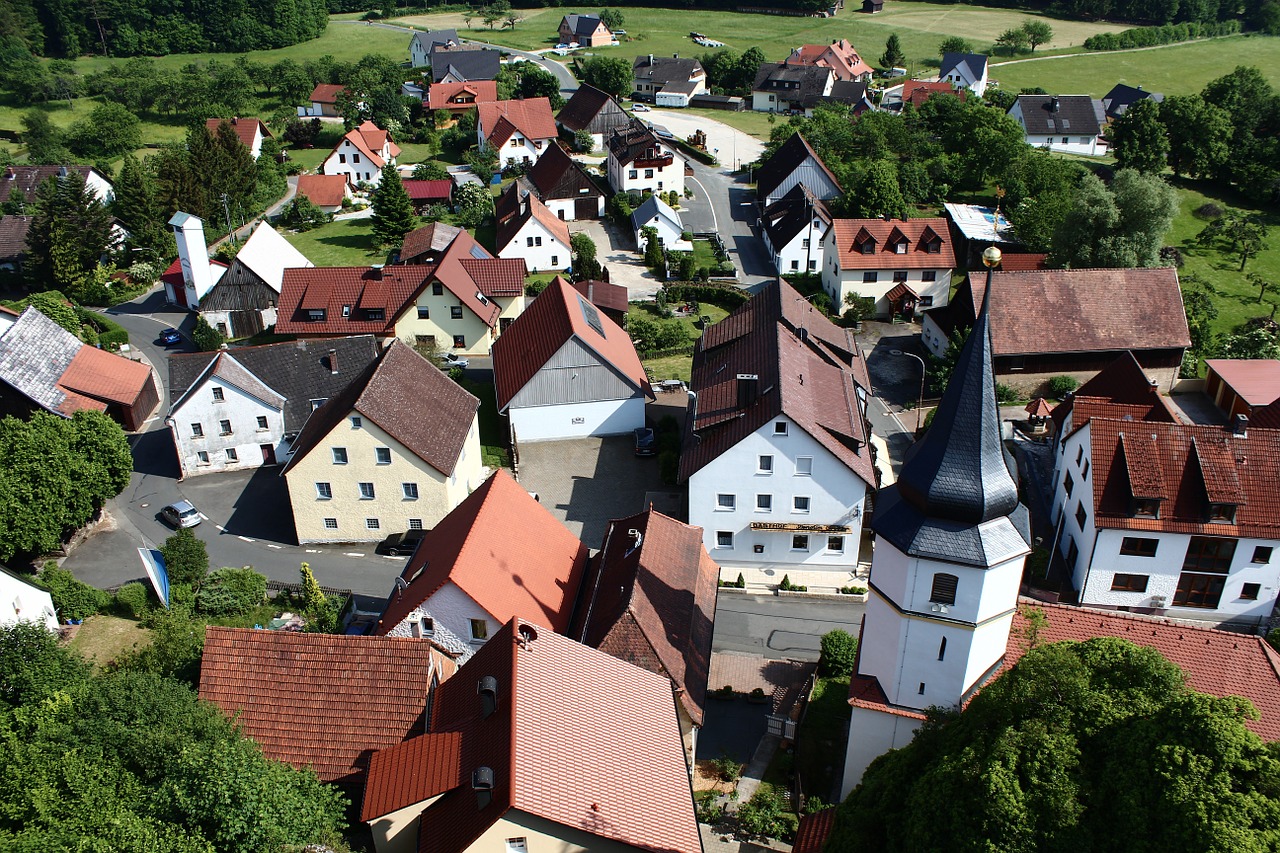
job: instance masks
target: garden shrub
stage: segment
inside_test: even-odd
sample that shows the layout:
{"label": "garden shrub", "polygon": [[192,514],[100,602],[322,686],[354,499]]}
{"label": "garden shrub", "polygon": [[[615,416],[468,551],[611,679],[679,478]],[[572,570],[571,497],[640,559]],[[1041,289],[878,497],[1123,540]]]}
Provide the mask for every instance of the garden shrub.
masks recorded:
{"label": "garden shrub", "polygon": [[825,675],[836,677],[846,677],[852,673],[857,654],[858,639],[844,630],[837,629],[828,632],[821,637],[820,667]]}
{"label": "garden shrub", "polygon": [[1016,389],[1003,383],[997,383],[995,390],[997,401],[1000,404],[1012,403],[1020,399],[1020,394]]}
{"label": "garden shrub", "polygon": [[1079,386],[1079,382],[1074,377],[1067,375],[1053,376],[1049,381],[1048,386],[1051,394],[1056,398],[1063,398],[1069,393],[1074,392]]}
{"label": "garden shrub", "polygon": [[37,582],[48,591],[60,618],[77,620],[86,618],[99,612],[110,603],[111,598],[108,593],[90,586],[77,579],[70,571],[60,567],[52,561],[48,561],[37,577]]}
{"label": "garden shrub", "polygon": [[790,839],[794,834],[798,818],[789,811],[789,803],[786,796],[767,786],[762,786],[748,802],[740,806],[736,813],[739,835],[748,838],[772,838],[785,841]]}
{"label": "garden shrub", "polygon": [[149,611],[150,607],[147,588],[141,582],[133,581],[120,587],[115,596],[115,603],[118,612],[130,618],[140,619]]}
{"label": "garden shrub", "polygon": [[209,562],[205,543],[194,534],[190,528],[182,528],[166,539],[160,550],[171,586],[171,598],[173,593],[172,585],[181,584],[197,585],[208,573]]}
{"label": "garden shrub", "polygon": [[218,616],[236,615],[244,613],[264,603],[266,599],[266,578],[249,567],[239,568],[223,567],[209,574],[196,596],[197,610],[202,613]]}

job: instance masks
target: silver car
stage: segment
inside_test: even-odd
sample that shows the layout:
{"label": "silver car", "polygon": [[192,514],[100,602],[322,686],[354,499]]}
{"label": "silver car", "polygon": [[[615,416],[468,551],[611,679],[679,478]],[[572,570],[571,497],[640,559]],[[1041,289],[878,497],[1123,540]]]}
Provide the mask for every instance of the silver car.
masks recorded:
{"label": "silver car", "polygon": [[166,506],[161,511],[161,515],[165,520],[176,528],[189,528],[200,524],[202,519],[198,511],[193,504],[186,500],[182,500]]}

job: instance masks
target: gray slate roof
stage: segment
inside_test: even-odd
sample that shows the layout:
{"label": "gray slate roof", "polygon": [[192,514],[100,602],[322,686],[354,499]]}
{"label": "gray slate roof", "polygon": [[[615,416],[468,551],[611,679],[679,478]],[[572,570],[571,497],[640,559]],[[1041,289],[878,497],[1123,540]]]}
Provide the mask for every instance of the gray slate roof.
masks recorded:
{"label": "gray slate roof", "polygon": [[450,43],[459,44],[460,40],[455,29],[444,29],[430,32],[419,32],[414,34],[414,39],[429,56],[436,45],[444,45]]}
{"label": "gray slate roof", "polygon": [[1158,103],[1163,103],[1164,97],[1163,93],[1145,91],[1140,87],[1131,87],[1124,84],[1118,84],[1102,97],[1102,102],[1106,116],[1113,119],[1122,116],[1133,103],[1149,98]]}
{"label": "gray slate roof", "polygon": [[454,75],[468,81],[483,81],[496,79],[501,67],[499,51],[486,49],[436,50],[431,53],[431,61],[433,82],[439,82],[452,70]]}
{"label": "gray slate roof", "polygon": [[990,566],[1029,552],[1030,532],[1028,511],[1019,501],[1016,481],[1009,471],[1001,439],[1001,427],[996,398],[988,308],[984,305],[954,369],[928,432],[909,452],[896,483],[878,493],[871,528],[905,554],[978,566]]}
{"label": "gray slate roof", "polygon": [[684,228],[678,213],[655,195],[650,195],[640,206],[634,210],[631,216],[632,227],[634,231],[638,231],[644,226],[648,224],[656,217],[660,217],[669,221],[679,228]]}
{"label": "gray slate roof", "polygon": [[1059,135],[1093,136],[1101,132],[1102,103],[1086,95],[1020,95],[1017,102],[1021,109],[1026,134],[1035,136]]}
{"label": "gray slate roof", "polygon": [[704,73],[700,62],[696,59],[656,56],[651,54],[639,56],[633,61],[633,75],[636,80],[642,80],[656,84],[665,84],[677,81],[687,81],[700,76]]}
{"label": "gray slate roof", "polygon": [[566,14],[565,19],[571,32],[578,36],[591,36],[596,30],[601,22],[599,16],[577,14]]}
{"label": "gray slate roof", "polygon": [[[222,359],[213,372],[222,380],[264,401],[278,405],[281,397],[284,401],[284,428],[286,432],[298,432],[312,413],[311,400],[326,400],[335,396],[360,375],[377,357],[378,347],[372,334],[340,338],[309,339],[250,347],[236,347],[225,351],[232,358]],[[183,397],[206,375],[219,353],[175,354],[169,357],[169,380],[171,412],[179,407]],[[330,367],[330,350],[335,350],[339,369],[334,373]]]}
{"label": "gray slate roof", "polygon": [[17,260],[23,258],[27,252],[26,238],[34,217],[22,215],[7,215],[0,218],[0,262]]}
{"label": "gray slate roof", "polygon": [[958,73],[971,80],[980,80],[987,67],[988,59],[986,55],[971,53],[946,52],[943,55],[938,77],[944,80],[949,74]]}
{"label": "gray slate roof", "polygon": [[28,307],[0,338],[0,379],[42,407],[52,412],[59,412],[68,395],[57,385],[83,344],[78,338],[32,307]]}

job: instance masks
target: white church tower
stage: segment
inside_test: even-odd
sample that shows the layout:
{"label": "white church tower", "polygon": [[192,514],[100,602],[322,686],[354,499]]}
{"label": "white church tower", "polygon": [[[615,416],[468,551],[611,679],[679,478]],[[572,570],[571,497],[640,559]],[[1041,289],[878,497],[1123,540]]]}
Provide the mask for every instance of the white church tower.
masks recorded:
{"label": "white church tower", "polygon": [[168,223],[172,227],[175,235],[185,291],[185,299],[170,299],[194,310],[215,282],[214,269],[209,260],[202,220],[191,214],[177,212]]}
{"label": "white church tower", "polygon": [[[1029,519],[1004,455],[995,389],[987,302],[986,298],[925,437],[911,449],[896,483],[878,492],[872,526],[876,540],[857,668],[851,683],[852,719],[841,798],[856,786],[870,762],[888,750],[909,744],[930,706],[957,707],[996,670],[1005,653],[1030,539]],[[1000,252],[992,246],[982,255],[989,272],[999,263]]]}

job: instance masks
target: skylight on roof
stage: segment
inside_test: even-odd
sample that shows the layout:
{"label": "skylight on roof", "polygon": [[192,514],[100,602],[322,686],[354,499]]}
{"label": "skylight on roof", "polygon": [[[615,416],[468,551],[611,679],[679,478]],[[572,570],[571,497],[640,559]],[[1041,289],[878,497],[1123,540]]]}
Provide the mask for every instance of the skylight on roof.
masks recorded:
{"label": "skylight on roof", "polygon": [[604,332],[599,313],[597,309],[581,296],[578,296],[578,301],[584,318],[588,325],[596,331],[599,335],[604,336]]}
{"label": "skylight on roof", "polygon": [[471,247],[470,253],[473,258],[478,259],[488,259],[488,254],[484,249],[478,245]]}

